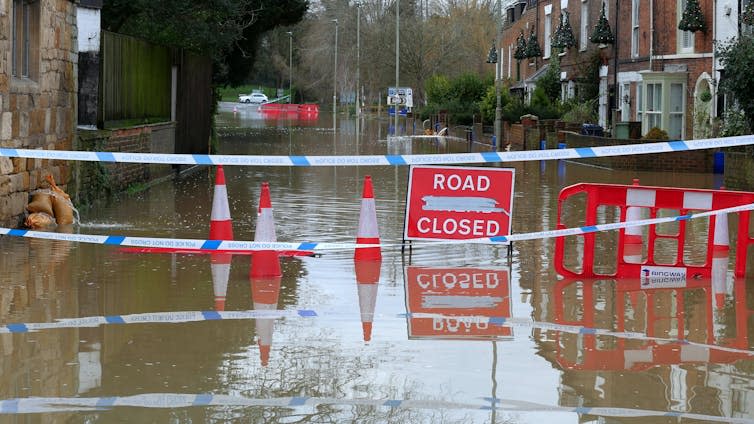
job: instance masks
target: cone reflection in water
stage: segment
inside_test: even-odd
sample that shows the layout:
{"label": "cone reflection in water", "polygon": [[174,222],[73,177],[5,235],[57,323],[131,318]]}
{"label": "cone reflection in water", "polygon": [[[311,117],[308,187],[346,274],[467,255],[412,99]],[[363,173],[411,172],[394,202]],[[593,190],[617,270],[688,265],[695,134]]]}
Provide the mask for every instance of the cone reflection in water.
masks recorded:
{"label": "cone reflection in water", "polygon": [[[268,182],[263,182],[261,189],[254,242],[277,242],[273,212],[271,204],[269,186]],[[278,252],[271,250],[265,250],[263,251],[255,251],[252,255],[252,262],[250,274],[251,278],[266,277],[276,277],[282,275]]]}
{"label": "cone reflection in water", "polygon": [[[250,278],[253,306],[255,310],[274,310],[278,309],[278,301],[281,284],[281,277],[270,277],[268,278]],[[269,362],[270,353],[272,342],[275,319],[263,318],[256,318],[255,323],[258,344],[260,351],[260,361],[263,366],[267,366]]]}
{"label": "cone reflection in water", "polygon": [[364,342],[368,342],[371,340],[373,320],[381,269],[381,261],[369,260],[354,260],[359,302],[359,306],[362,325],[363,337]]}
{"label": "cone reflection in water", "polygon": [[[356,244],[379,244],[380,240],[376,215],[376,208],[371,177],[365,175],[357,236]],[[381,260],[381,249],[378,245],[378,247],[356,248],[354,254],[354,259],[359,260]]]}
{"label": "cone reflection in water", "polygon": [[216,174],[213,200],[211,214],[209,235],[209,239],[214,240],[233,240],[232,220],[230,215],[227,189],[223,167],[221,165],[217,167]]}
{"label": "cone reflection in water", "polygon": [[224,311],[231,264],[232,255],[226,254],[211,254],[211,271],[215,304],[215,309],[218,311]]}

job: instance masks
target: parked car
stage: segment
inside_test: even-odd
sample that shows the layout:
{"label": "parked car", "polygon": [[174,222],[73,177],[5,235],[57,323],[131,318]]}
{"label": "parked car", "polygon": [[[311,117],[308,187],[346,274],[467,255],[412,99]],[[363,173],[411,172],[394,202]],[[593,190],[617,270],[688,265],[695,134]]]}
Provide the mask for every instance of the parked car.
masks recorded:
{"label": "parked car", "polygon": [[268,102],[268,98],[265,94],[261,93],[253,93],[246,95],[239,95],[239,102],[244,103],[251,103],[260,104]]}

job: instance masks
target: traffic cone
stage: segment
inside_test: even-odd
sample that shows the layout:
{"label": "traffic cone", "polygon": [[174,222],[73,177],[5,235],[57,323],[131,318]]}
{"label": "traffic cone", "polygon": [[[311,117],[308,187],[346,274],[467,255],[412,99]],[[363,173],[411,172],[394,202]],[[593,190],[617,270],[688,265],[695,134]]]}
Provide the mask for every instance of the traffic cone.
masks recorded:
{"label": "traffic cone", "polygon": [[373,260],[354,260],[359,302],[359,306],[362,325],[363,338],[364,342],[369,342],[371,338],[373,320],[381,268],[381,260],[377,261]]}
{"label": "traffic cone", "polygon": [[[366,175],[364,181],[360,216],[356,244],[380,244],[379,234],[376,215],[376,208],[371,177]],[[377,247],[359,248],[355,248],[354,257],[355,260],[381,260],[381,249],[378,245]]]}
{"label": "traffic cone", "polygon": [[225,303],[229,278],[232,255],[226,254],[211,254],[211,273],[212,277],[215,308],[218,311],[225,311]]}
{"label": "traffic cone", "polygon": [[[278,309],[278,302],[281,284],[281,277],[274,277],[270,278],[254,278],[250,279],[253,304],[255,310],[274,310]],[[255,321],[255,326],[257,337],[257,341],[260,351],[260,361],[263,366],[267,366],[269,362],[270,353],[273,335],[275,319],[267,318],[257,318]]]}
{"label": "traffic cone", "polygon": [[629,263],[635,264],[639,264],[643,263],[643,244],[638,244],[630,243],[626,242],[624,245],[624,252],[623,250],[624,258],[624,262]]}
{"label": "traffic cone", "polygon": [[[257,242],[277,242],[273,212],[270,199],[269,185],[266,181],[262,183],[254,241]],[[271,250],[263,250],[261,251],[254,251],[252,255],[252,262],[250,274],[251,278],[266,277],[276,277],[282,275],[278,252]]]}
{"label": "traffic cone", "polygon": [[233,232],[228,200],[227,190],[224,172],[222,165],[218,165],[216,172],[214,194],[211,213],[211,218],[209,234],[209,239],[214,240],[234,240]]}

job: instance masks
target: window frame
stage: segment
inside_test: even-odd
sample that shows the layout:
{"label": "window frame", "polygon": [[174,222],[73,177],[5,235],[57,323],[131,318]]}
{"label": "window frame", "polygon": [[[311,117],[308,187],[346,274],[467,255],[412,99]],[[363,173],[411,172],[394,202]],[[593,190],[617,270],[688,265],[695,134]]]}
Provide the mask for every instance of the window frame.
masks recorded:
{"label": "window frame", "polygon": [[580,24],[579,22],[580,30],[580,50],[584,51],[587,49],[589,36],[589,0],[581,0],[580,19]]}
{"label": "window frame", "polygon": [[39,0],[11,0],[11,35],[10,39],[11,47],[11,53],[10,74],[12,78],[18,79],[37,80],[39,76],[40,34],[40,12],[41,6]]}
{"label": "window frame", "polygon": [[552,12],[550,8],[549,12],[546,7],[545,11],[544,28],[543,32],[544,44],[544,51],[543,58],[546,59],[550,57],[552,53],[552,39],[551,41],[552,33]]}
{"label": "window frame", "polygon": [[677,29],[677,27],[682,18],[683,12],[686,8],[687,0],[677,0],[676,4],[677,10],[676,33],[677,33],[677,53],[682,54],[690,54],[694,53],[695,36],[693,32]]}

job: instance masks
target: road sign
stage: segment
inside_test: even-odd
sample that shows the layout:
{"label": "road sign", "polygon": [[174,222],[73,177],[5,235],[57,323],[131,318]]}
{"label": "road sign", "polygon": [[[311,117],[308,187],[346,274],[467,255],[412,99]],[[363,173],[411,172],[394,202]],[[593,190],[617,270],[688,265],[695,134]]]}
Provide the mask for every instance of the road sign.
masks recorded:
{"label": "road sign", "polygon": [[491,339],[508,338],[512,336],[512,329],[495,323],[489,318],[511,318],[510,287],[508,269],[452,268],[436,268],[409,266],[406,270],[406,284],[409,334],[410,338]]}
{"label": "road sign", "polygon": [[406,216],[404,226],[404,239],[409,240],[460,240],[510,235],[514,179],[515,170],[510,168],[420,166],[411,166],[409,174],[409,183]]}
{"label": "road sign", "polygon": [[395,87],[388,87],[387,104],[390,105],[396,105],[409,108],[413,108],[413,95],[412,88],[406,87],[400,87],[396,89]]}

